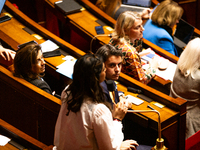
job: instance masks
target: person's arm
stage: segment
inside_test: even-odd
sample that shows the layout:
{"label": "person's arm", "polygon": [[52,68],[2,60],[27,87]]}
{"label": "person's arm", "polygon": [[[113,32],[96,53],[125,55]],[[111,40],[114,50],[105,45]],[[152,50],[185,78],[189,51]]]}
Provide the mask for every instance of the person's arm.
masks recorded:
{"label": "person's arm", "polygon": [[144,9],[141,14],[141,18],[144,19],[149,19],[150,18],[150,14],[152,10],[148,8],[149,9]]}
{"label": "person's arm", "polygon": [[0,55],[4,60],[8,61],[12,61],[14,59],[15,53],[15,52],[9,49],[4,48],[1,44],[0,47]]}
{"label": "person's arm", "polygon": [[45,91],[50,94],[52,94],[52,91],[49,85],[43,80],[37,79],[38,80],[33,80],[29,82],[41,89]]}
{"label": "person's arm", "polygon": [[[132,140],[130,140],[122,142],[124,137],[122,131],[122,125],[121,121],[119,121],[121,118],[119,114],[120,112],[117,113],[119,115],[114,115],[115,117],[119,117],[117,121],[117,119],[113,121],[113,117],[112,114],[108,108],[103,104],[98,104],[95,109],[94,112],[94,121],[93,123],[95,136],[97,141],[98,147],[100,150],[104,150],[107,149],[112,150],[127,149],[131,147],[134,148],[134,144],[137,145],[138,145],[137,143]],[[118,109],[117,111],[119,111]]]}

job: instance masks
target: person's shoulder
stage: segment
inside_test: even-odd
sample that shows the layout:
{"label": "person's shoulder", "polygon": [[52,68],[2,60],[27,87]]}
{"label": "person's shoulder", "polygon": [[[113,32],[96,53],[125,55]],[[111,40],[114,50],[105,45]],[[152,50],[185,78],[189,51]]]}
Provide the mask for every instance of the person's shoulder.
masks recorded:
{"label": "person's shoulder", "polygon": [[32,79],[34,80],[30,80],[30,84],[31,83],[37,86],[39,84],[43,82],[42,80],[38,79]]}
{"label": "person's shoulder", "polygon": [[100,117],[102,115],[110,113],[110,112],[109,108],[104,104],[102,103],[99,103],[95,104],[92,110],[93,114],[97,117]]}
{"label": "person's shoulder", "polygon": [[36,86],[40,88],[43,87],[48,87],[49,89],[49,86],[46,81],[39,79],[34,79],[29,82]]}

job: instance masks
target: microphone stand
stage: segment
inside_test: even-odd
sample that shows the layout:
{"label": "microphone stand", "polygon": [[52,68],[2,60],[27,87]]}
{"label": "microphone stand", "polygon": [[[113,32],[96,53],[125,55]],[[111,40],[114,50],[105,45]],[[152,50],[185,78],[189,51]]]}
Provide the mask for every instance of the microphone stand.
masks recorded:
{"label": "microphone stand", "polygon": [[161,128],[160,117],[160,113],[159,112],[148,105],[151,109],[154,109],[152,110],[127,110],[127,112],[138,113],[140,113],[153,112],[158,114],[158,137],[156,141],[156,145],[152,148],[150,149],[153,150],[165,150],[169,149],[165,147],[164,144],[164,140],[165,139],[161,138]]}

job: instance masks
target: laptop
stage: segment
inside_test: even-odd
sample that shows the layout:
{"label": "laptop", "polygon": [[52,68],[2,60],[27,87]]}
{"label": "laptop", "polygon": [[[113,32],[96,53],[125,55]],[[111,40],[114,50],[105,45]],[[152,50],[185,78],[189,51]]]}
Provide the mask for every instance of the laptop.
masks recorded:
{"label": "laptop", "polygon": [[195,27],[194,27],[182,19],[180,19],[178,24],[177,25],[176,30],[174,36],[174,42],[178,47],[182,48],[186,46],[186,45],[190,40],[194,32]]}
{"label": "laptop", "polygon": [[145,9],[150,8],[151,4],[151,0],[122,0],[122,4],[121,7],[123,7],[127,9],[128,10],[139,12],[141,12]]}

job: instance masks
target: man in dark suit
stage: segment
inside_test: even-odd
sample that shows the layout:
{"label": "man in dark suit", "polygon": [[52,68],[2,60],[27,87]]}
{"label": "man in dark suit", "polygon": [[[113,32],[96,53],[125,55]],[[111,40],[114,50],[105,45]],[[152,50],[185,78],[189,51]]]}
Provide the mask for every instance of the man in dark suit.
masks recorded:
{"label": "man in dark suit", "polygon": [[[104,58],[103,59],[106,69],[106,79],[105,81],[101,83],[101,85],[103,88],[105,96],[108,102],[113,103],[111,104],[116,103],[116,105],[119,101],[119,93],[117,89],[116,83],[113,81],[116,81],[120,78],[119,77],[121,71],[122,65],[122,54],[121,50],[118,50],[113,46],[109,44],[105,44],[107,45],[104,45],[97,50],[96,55],[100,55]],[[113,93],[115,94],[111,95],[109,93],[109,89],[107,88],[111,85],[108,85],[108,80],[112,80],[113,82],[110,84],[114,84],[110,86],[114,86]],[[113,95],[114,103],[111,97]]]}

